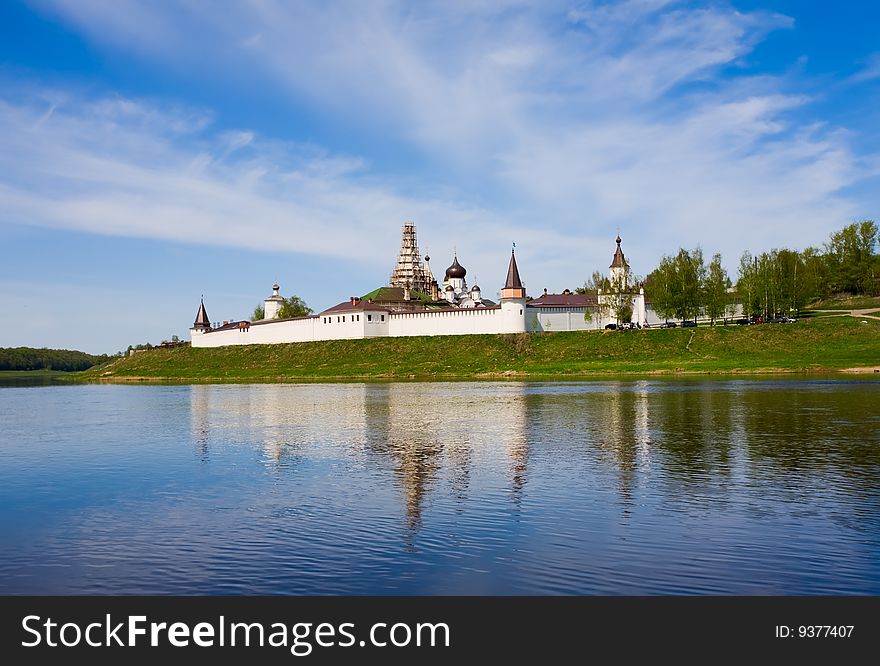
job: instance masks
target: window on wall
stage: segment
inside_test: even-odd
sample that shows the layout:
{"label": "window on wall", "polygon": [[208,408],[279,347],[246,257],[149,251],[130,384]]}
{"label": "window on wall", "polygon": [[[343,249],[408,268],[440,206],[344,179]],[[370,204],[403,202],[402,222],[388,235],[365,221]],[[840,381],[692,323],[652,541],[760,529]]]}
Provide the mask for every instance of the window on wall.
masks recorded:
{"label": "window on wall", "polygon": [[367,314],[367,321],[370,322],[372,321],[372,315]]}
{"label": "window on wall", "polygon": [[359,323],[360,319],[360,317],[358,314],[357,316],[357,320]]}
{"label": "window on wall", "polygon": [[346,316],[343,315],[342,318],[342,323],[345,323],[346,320]]}
{"label": "window on wall", "polygon": [[385,315],[383,315],[385,314],[381,315],[381,321],[384,322],[385,320]]}

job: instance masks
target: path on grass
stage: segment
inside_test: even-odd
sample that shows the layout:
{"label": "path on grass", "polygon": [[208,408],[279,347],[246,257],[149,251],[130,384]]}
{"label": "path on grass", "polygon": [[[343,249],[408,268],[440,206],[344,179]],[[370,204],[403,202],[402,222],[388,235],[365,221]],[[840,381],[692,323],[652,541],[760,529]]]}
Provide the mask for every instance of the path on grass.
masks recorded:
{"label": "path on grass", "polygon": [[880,314],[880,310],[875,307],[866,309],[854,310],[849,311],[849,316],[857,317],[862,318],[868,318],[873,319],[880,320],[880,316],[877,315]]}
{"label": "path on grass", "polygon": [[849,316],[859,318],[864,318],[880,320],[880,311],[876,306],[871,308],[848,310],[825,310],[824,312],[829,313],[822,316],[837,317]]}

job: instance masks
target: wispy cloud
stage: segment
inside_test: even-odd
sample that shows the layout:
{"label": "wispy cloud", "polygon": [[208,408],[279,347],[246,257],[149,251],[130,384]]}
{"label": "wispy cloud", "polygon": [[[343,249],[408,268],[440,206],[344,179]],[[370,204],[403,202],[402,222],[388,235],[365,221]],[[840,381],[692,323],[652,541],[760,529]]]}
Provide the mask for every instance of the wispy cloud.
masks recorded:
{"label": "wispy cloud", "polygon": [[148,237],[199,243],[235,245],[259,249],[270,241],[277,249],[350,258],[368,252],[378,229],[413,214],[451,219],[461,225],[478,213],[425,198],[409,199],[382,185],[361,181],[363,162],[357,158],[330,155],[315,146],[271,142],[246,131],[212,133],[207,124],[190,116],[166,113],[147,103],[121,99],[88,101],[69,98],[63,105],[53,105],[51,115],[38,106],[0,102],[0,198],[5,222],[64,228],[103,234]]}
{"label": "wispy cloud", "polygon": [[848,81],[851,83],[860,83],[875,80],[880,78],[880,52],[872,54],[867,60],[864,66],[852,75]]}
{"label": "wispy cloud", "polygon": [[[89,35],[98,44],[201,75],[222,76],[232,87],[255,75],[284,91],[292,105],[308,105],[361,132],[408,144],[417,156],[405,180],[398,169],[384,169],[382,154],[351,155],[343,148],[283,144],[252,130],[211,130],[210,114],[179,112],[130,100],[60,105],[49,115],[46,108],[2,106],[6,146],[24,162],[14,165],[0,156],[4,200],[17,219],[107,233],[132,233],[202,242],[257,245],[267,238],[291,250],[346,257],[392,252],[399,223],[412,218],[444,240],[465,236],[477,247],[515,237],[533,256],[541,279],[559,280],[579,269],[585,275],[608,260],[607,239],[619,224],[641,271],[648,271],[660,252],[699,242],[723,252],[729,265],[744,248],[819,242],[832,227],[869,212],[841,192],[866,175],[877,175],[852,151],[847,131],[818,123],[804,112],[811,102],[792,81],[747,73],[750,51],[772,31],[792,28],[791,18],[768,12],[740,12],[721,3],[700,6],[669,0],[611,2],[399,3],[325,3],[297,5],[269,0],[233,3],[218,11],[215,3],[100,2],[61,0],[40,5]],[[577,266],[560,266],[559,253],[577,254]]]}

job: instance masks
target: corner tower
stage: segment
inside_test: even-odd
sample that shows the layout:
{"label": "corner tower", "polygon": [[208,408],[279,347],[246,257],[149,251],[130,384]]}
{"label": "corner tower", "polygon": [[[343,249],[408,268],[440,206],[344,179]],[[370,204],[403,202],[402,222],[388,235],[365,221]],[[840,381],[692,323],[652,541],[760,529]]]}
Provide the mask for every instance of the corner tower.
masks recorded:
{"label": "corner tower", "polygon": [[515,257],[515,247],[512,251],[505,284],[501,291],[501,296],[502,300],[507,298],[510,299],[521,299],[525,300],[526,297],[525,290],[520,277]]}
{"label": "corner tower", "polygon": [[193,325],[190,330],[191,334],[191,338],[205,333],[211,330],[210,322],[204,305],[203,298],[200,301],[200,305]]}
{"label": "corner tower", "polygon": [[525,309],[526,305],[526,293],[525,288],[521,280],[515,256],[515,245],[512,250],[505,283],[500,292],[501,298],[500,302],[502,319],[503,332],[526,332],[526,327]]}

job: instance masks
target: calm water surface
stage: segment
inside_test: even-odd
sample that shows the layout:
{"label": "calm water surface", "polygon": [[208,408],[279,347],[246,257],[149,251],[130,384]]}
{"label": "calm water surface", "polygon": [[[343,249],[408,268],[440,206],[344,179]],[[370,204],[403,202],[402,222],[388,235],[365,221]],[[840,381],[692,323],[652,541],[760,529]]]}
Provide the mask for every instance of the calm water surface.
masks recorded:
{"label": "calm water surface", "polygon": [[431,383],[180,386],[16,386],[0,388],[0,593],[372,594],[880,594],[880,382],[872,380],[711,380],[556,383]]}

